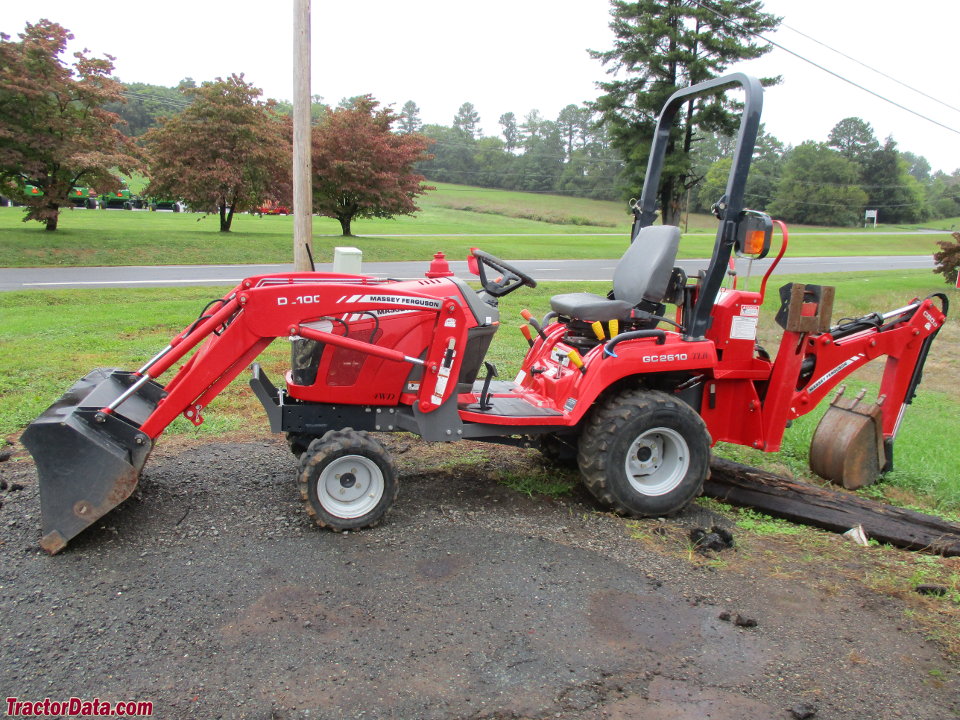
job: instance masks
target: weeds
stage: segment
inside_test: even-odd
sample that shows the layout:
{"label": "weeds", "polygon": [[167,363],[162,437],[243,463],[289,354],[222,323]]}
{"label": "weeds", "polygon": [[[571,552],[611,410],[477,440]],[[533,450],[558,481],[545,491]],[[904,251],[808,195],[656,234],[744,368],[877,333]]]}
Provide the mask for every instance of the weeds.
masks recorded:
{"label": "weeds", "polygon": [[537,496],[544,496],[556,498],[568,495],[576,485],[576,480],[561,474],[553,474],[543,471],[524,470],[519,472],[513,471],[507,471],[501,474],[497,479],[499,483],[530,498]]}

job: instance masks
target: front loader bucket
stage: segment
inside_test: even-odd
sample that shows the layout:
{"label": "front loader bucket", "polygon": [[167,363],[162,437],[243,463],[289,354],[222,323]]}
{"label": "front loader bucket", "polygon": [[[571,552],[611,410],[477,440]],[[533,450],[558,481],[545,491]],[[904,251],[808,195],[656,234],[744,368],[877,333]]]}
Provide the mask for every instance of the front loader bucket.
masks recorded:
{"label": "front loader bucket", "polygon": [[811,470],[818,475],[849,490],[854,490],[873,483],[880,475],[886,464],[885,449],[882,428],[882,398],[875,403],[862,403],[863,391],[853,401],[843,397],[842,387],[819,423],[811,441],[809,460]]}
{"label": "front loader bucket", "polygon": [[39,545],[52,554],[57,553],[75,536],[130,496],[137,485],[139,474],[152,448],[152,440],[138,429],[155,409],[163,394],[162,386],[152,382],[144,383],[112,412],[103,414],[102,409],[114,401],[140,378],[134,373],[112,369],[96,369],[72,386],[65,394],[29,425],[22,435],[21,442],[33,456],[38,472],[43,534]]}

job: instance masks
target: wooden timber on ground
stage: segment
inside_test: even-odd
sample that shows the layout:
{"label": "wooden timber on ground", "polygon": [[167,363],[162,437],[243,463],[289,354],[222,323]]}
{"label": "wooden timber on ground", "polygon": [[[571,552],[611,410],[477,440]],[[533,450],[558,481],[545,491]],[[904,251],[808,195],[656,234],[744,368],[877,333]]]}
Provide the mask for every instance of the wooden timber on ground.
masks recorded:
{"label": "wooden timber on ground", "polygon": [[948,556],[960,556],[960,525],[937,517],[910,510],[895,507],[850,493],[796,481],[725,459],[713,457],[711,461],[711,474],[705,484],[703,495],[737,506],[754,508],[769,515],[841,533],[861,525],[868,538],[903,548]]}

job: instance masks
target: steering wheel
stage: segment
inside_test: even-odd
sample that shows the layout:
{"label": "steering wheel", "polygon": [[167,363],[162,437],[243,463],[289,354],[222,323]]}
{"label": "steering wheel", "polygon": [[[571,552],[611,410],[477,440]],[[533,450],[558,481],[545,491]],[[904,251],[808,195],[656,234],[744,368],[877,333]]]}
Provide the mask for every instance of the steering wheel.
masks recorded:
{"label": "steering wheel", "polygon": [[[502,297],[524,285],[534,289],[537,285],[537,281],[515,267],[492,255],[473,247],[471,253],[477,261],[478,272],[483,289],[490,295],[497,298]],[[487,269],[492,270],[496,276],[492,279],[487,277]]]}

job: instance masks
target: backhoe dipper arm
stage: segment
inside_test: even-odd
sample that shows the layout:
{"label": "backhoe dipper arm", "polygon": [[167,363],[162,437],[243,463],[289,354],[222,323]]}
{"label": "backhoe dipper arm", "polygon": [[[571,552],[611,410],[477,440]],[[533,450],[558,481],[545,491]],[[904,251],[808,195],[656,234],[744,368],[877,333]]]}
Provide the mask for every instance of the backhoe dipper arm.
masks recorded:
{"label": "backhoe dipper arm", "polygon": [[[381,287],[334,283],[287,283],[265,284],[238,291],[221,309],[190,332],[181,333],[169,349],[144,373],[144,377],[155,377],[173,365],[201,341],[206,341],[164,387],[165,396],[140,429],[153,440],[182,412],[195,424],[202,422],[201,411],[277,337],[305,337],[360,351],[391,361],[421,363],[427,366],[418,396],[419,409],[425,413],[433,410],[449,398],[456,386],[455,382],[443,382],[451,375],[455,378],[459,371],[466,332],[467,317],[465,307],[452,298],[439,298],[404,291],[400,293]],[[435,312],[434,330],[425,360],[407,357],[395,350],[303,326],[302,322],[326,315],[340,315],[398,308]]]}
{"label": "backhoe dipper arm", "polygon": [[[946,298],[938,294],[882,316],[849,335],[843,329],[854,324],[839,325],[824,333],[784,332],[764,403],[764,450],[778,451],[786,422],[812,411],[827,394],[843,380],[867,363],[882,356],[887,358],[880,389],[883,436],[890,441],[895,436],[906,405],[912,401],[930,345],[946,318],[947,306]],[[798,380],[803,362],[812,363],[813,370],[807,379]],[[934,302],[933,298],[941,299],[941,308]]]}

